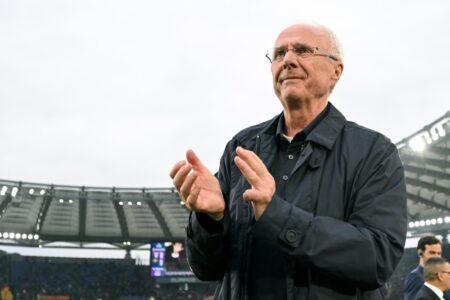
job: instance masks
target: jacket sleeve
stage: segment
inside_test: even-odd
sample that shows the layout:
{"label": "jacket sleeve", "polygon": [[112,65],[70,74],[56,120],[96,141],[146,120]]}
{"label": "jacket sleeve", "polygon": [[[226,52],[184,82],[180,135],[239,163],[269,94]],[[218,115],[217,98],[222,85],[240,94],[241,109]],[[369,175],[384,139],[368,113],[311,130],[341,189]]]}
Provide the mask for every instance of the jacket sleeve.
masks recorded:
{"label": "jacket sleeve", "polygon": [[224,219],[219,222],[214,221],[206,215],[201,213],[191,212],[189,216],[189,220],[186,230],[186,241],[188,262],[194,273],[200,280],[211,281],[220,280],[224,274],[228,258],[228,248],[227,239],[229,224],[228,191],[229,189],[229,163],[232,151],[235,147],[232,139],[228,144],[222,157],[219,171],[216,175],[220,183],[225,201],[225,210]]}
{"label": "jacket sleeve", "polygon": [[424,283],[424,279],[417,272],[413,271],[414,272],[409,273],[406,278],[405,280],[404,299],[407,300],[414,300],[416,295],[423,285]]}
{"label": "jacket sleeve", "polygon": [[[287,256],[287,260],[294,262],[300,267],[306,267],[324,272],[335,278],[341,279],[358,288],[365,289],[372,289],[381,286],[392,274],[402,255],[406,236],[407,223],[406,192],[403,168],[395,146],[383,138],[378,138],[358,172],[356,183],[352,189],[352,195],[345,201],[352,202],[353,207],[348,219],[344,220],[313,214],[300,208],[277,196],[274,197],[264,213],[252,229],[254,236],[268,240]],[[333,194],[329,191],[328,198],[328,203],[333,206]]]}

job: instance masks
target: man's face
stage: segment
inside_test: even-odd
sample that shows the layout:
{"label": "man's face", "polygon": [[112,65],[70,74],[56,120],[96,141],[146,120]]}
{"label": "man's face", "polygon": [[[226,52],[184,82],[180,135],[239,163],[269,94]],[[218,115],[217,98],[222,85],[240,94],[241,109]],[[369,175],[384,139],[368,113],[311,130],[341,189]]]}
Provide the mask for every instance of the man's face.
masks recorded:
{"label": "man's face", "polygon": [[442,248],[441,244],[437,243],[439,244],[425,245],[425,250],[422,252],[421,259],[423,261],[423,265],[427,260],[432,257],[441,257],[442,253]]}
{"label": "man's face", "polygon": [[[303,58],[295,54],[294,51],[288,51],[283,59],[274,61],[271,68],[273,79],[273,84],[275,92],[285,108],[288,107],[294,108],[303,102],[318,99],[326,99],[331,91],[332,86],[338,81],[343,69],[343,65],[341,61],[335,61],[325,56],[315,55]],[[310,47],[317,47],[326,53],[333,54],[328,36],[321,28],[309,25],[300,24],[292,26],[283,31],[279,36],[275,44],[275,48],[291,49],[296,45],[304,45]]]}
{"label": "man's face", "polygon": [[443,285],[443,290],[445,291],[450,289],[450,264],[448,263],[446,263],[443,267],[442,269],[440,278]]}

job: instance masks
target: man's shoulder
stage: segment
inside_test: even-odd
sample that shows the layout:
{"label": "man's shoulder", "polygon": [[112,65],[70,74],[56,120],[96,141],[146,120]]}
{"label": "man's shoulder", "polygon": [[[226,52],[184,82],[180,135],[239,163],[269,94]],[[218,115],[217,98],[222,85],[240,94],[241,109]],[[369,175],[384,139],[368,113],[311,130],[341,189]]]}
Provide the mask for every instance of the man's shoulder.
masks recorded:
{"label": "man's shoulder", "polygon": [[406,277],[406,281],[416,279],[414,278],[419,278],[423,280],[423,269],[420,265],[418,266],[410,272],[408,273]]}
{"label": "man's shoulder", "polygon": [[346,121],[343,129],[343,133],[344,137],[347,137],[352,139],[359,140],[365,143],[371,141],[376,141],[380,143],[388,144],[393,145],[392,141],[388,137],[381,133],[373,129],[368,128],[357,123],[350,121]]}
{"label": "man's shoulder", "polygon": [[416,300],[427,300],[434,299],[438,300],[440,299],[438,295],[435,292],[425,285],[422,285],[422,286],[416,295]]}

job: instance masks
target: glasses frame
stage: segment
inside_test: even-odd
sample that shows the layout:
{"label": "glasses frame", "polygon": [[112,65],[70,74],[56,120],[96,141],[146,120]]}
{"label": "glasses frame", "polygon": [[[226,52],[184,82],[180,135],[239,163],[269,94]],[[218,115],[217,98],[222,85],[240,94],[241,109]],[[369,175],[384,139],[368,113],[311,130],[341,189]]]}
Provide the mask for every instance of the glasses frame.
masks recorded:
{"label": "glasses frame", "polygon": [[[272,64],[275,61],[281,61],[289,51],[293,51],[297,57],[307,58],[313,56],[322,56],[327,57],[335,61],[339,61],[338,57],[325,51],[320,48],[315,46],[311,46],[304,44],[299,44],[294,47],[290,48],[276,47],[268,50],[265,56]],[[283,50],[285,51],[283,55],[284,56],[280,56],[281,59],[272,59],[270,53],[274,53],[275,51],[276,50]],[[303,47],[311,50],[310,54],[303,56],[297,51],[300,47]],[[302,54],[306,54],[306,51],[305,53]]]}

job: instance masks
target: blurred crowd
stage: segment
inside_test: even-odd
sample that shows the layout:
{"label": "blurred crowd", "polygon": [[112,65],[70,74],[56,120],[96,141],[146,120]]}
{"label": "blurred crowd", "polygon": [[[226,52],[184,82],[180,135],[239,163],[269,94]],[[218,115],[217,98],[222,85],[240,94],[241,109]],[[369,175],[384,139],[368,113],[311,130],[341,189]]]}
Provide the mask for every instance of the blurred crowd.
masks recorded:
{"label": "blurred crowd", "polygon": [[[122,300],[212,300],[215,287],[215,283],[194,283],[190,282],[166,283],[160,283],[149,275],[149,266],[136,265],[135,260],[125,259],[97,259],[73,258],[32,257],[10,254],[0,251],[0,283],[2,300],[28,300],[32,299],[49,300],[57,300],[56,296],[67,296],[72,300],[100,299],[105,300],[115,299]],[[406,249],[397,269],[387,284],[388,299],[394,300],[403,299],[403,282],[405,277],[418,263],[416,248]],[[448,244],[443,246],[443,256],[448,258],[450,253]]]}

